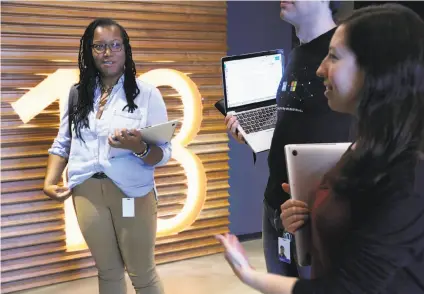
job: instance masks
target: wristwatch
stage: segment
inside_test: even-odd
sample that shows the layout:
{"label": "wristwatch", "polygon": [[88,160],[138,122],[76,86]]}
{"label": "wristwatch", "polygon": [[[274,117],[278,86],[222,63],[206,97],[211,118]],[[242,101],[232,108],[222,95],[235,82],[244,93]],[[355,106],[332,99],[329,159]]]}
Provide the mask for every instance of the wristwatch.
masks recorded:
{"label": "wristwatch", "polygon": [[135,156],[141,159],[145,158],[148,154],[150,150],[150,145],[143,141],[142,142],[145,146],[145,148],[143,152],[141,153],[133,153]]}

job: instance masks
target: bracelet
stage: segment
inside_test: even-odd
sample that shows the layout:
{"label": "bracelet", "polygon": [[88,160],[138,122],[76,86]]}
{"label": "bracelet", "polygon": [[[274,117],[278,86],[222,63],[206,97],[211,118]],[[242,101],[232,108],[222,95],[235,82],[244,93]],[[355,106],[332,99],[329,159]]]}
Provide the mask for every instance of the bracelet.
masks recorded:
{"label": "bracelet", "polygon": [[135,156],[141,159],[145,158],[148,154],[150,150],[150,148],[149,144],[145,143],[147,142],[141,141],[145,144],[145,148],[144,152],[140,153],[133,153]]}

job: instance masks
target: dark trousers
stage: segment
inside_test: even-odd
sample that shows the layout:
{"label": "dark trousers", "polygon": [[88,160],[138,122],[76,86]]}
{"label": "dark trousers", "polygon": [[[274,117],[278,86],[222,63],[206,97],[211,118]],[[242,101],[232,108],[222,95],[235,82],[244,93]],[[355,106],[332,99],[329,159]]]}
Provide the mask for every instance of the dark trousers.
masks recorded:
{"label": "dark trousers", "polygon": [[291,263],[289,264],[279,260],[278,245],[278,238],[283,236],[284,229],[283,229],[279,210],[274,209],[268,205],[266,200],[264,200],[263,209],[263,226],[262,233],[264,254],[268,273],[291,277],[299,277],[305,279],[310,279],[310,267],[301,267],[296,263],[294,255],[295,251],[294,238],[291,244]]}

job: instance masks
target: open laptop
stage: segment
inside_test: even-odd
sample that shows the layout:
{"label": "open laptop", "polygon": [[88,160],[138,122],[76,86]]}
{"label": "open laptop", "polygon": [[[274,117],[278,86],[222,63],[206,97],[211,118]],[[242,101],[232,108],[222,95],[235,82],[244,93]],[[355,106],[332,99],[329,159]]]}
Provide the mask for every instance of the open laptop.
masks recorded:
{"label": "open laptop", "polygon": [[[326,173],[335,166],[342,156],[348,149],[352,143],[321,143],[317,144],[294,144],[285,146],[285,152],[290,190],[291,198],[297,200],[310,204],[310,198],[313,193],[318,187]],[[311,232],[310,223],[307,224],[295,232],[297,263],[302,266],[307,266],[311,264]]]}
{"label": "open laptop", "polygon": [[276,93],[284,71],[284,57],[283,50],[273,50],[271,51],[259,52],[233,56],[227,56],[222,59],[222,69],[223,77],[225,109],[227,114],[232,114],[236,115],[239,122],[239,126],[238,131],[242,133],[247,143],[252,149],[256,153],[269,150],[276,122],[277,116]]}

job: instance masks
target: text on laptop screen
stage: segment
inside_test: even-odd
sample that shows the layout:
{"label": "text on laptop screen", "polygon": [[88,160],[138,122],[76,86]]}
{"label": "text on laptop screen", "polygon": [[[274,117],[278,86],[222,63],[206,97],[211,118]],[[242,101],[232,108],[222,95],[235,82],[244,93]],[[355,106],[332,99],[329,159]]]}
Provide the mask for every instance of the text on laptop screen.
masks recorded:
{"label": "text on laptop screen", "polygon": [[235,60],[229,60],[224,63],[227,103],[227,107],[229,108],[275,99],[277,91],[277,89],[282,77],[283,71],[282,54],[274,54],[272,55],[261,56]]}

